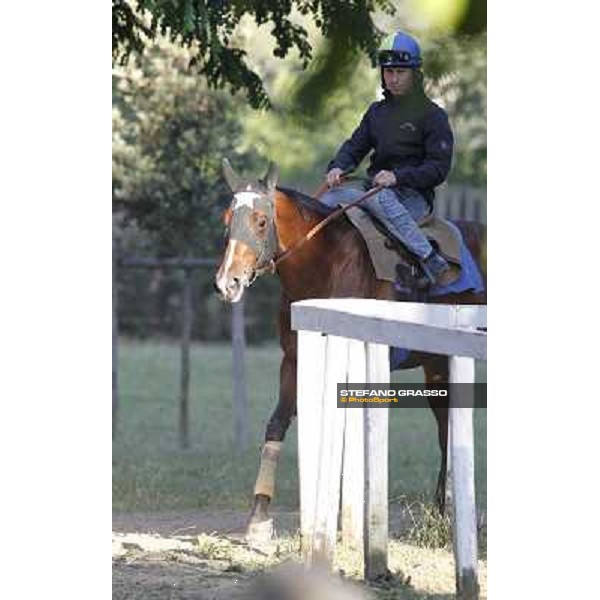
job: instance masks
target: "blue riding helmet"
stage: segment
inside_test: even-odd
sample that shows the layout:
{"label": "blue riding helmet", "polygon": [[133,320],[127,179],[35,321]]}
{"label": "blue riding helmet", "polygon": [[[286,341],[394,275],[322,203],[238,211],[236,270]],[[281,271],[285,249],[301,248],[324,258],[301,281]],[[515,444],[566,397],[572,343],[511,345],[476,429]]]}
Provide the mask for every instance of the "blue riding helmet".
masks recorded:
{"label": "blue riding helmet", "polygon": [[386,37],[378,53],[378,58],[379,66],[383,68],[388,67],[402,67],[416,69],[420,68],[422,64],[421,51],[418,42],[411,35],[398,31]]}

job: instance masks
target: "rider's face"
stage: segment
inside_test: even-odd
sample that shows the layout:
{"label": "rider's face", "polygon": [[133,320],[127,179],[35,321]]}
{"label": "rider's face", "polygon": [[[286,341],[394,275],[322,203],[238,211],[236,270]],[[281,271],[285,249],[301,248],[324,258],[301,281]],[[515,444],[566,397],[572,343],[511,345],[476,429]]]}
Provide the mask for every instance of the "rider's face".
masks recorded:
{"label": "rider's face", "polygon": [[385,67],[383,70],[383,74],[386,88],[395,96],[402,96],[409,92],[412,86],[413,80],[413,73],[412,69],[399,67]]}

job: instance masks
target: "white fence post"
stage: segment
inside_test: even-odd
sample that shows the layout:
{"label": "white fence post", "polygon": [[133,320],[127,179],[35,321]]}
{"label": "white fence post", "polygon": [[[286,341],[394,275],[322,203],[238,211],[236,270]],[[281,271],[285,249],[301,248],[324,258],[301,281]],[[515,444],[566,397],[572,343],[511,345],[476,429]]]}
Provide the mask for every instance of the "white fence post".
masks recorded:
{"label": "white fence post", "polygon": [[[365,509],[364,526],[364,571],[366,579],[372,580],[387,573],[388,569],[387,557],[388,549],[388,408],[368,407],[363,409],[365,420],[365,484],[364,505]],[[389,357],[389,347],[383,344],[367,343],[367,383],[389,383],[390,378]]]}
{"label": "white fence post", "polygon": [[[344,445],[343,456],[341,522],[343,545],[354,550],[363,551],[364,513],[364,483],[365,479],[364,456],[364,413],[361,408],[344,408],[345,416]],[[367,382],[366,368],[366,346],[365,342],[350,339],[349,346],[347,383],[363,383]]]}
{"label": "white fence post", "polygon": [[450,359],[450,384],[463,384],[465,388],[457,399],[455,394],[451,394],[451,403],[449,421],[451,456],[453,523],[453,532],[456,568],[457,597],[461,600],[475,600],[478,596],[477,553],[477,529],[474,478],[473,413],[474,398],[472,389],[475,379],[475,362],[473,358],[453,356]]}
{"label": "white fence post", "polygon": [[302,551],[305,563],[312,559],[312,549],[316,504],[317,472],[320,430],[321,429],[323,405],[322,400],[322,391],[325,374],[325,358],[326,336],[314,331],[297,331],[297,393],[299,482],[300,486],[301,536]]}
{"label": "white fence post", "polygon": [[337,520],[339,508],[344,418],[344,411],[337,408],[337,382],[346,382],[349,339],[335,336],[312,335],[308,332],[300,331],[298,337],[298,395],[299,457],[301,485],[301,531],[303,556],[307,564],[319,563],[332,567],[337,531]]}
{"label": "white fence post", "polygon": [[331,567],[333,562],[337,531],[337,520],[339,508],[344,420],[344,411],[337,408],[337,383],[346,381],[349,339],[328,335],[326,343],[325,376],[324,388],[321,395],[323,404],[321,429],[318,441],[319,448],[318,455],[316,505],[312,547],[313,556],[312,560]]}

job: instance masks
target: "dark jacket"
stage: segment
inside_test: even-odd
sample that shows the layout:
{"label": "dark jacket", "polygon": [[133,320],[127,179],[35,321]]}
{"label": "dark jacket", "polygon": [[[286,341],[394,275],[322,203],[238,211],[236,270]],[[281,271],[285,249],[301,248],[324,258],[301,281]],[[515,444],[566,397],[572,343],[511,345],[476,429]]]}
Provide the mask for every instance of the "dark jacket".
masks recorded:
{"label": "dark jacket", "polygon": [[398,97],[389,96],[383,100],[372,104],[363,117],[360,124],[349,139],[343,143],[334,159],[330,163],[328,169],[338,167],[346,171],[355,169],[369,152],[373,150],[367,174],[372,177],[381,170],[393,170],[399,187],[410,187],[422,193],[428,202],[432,204],[435,188],[446,179],[451,166],[454,139],[446,112],[427,97],[418,85],[410,95]]}

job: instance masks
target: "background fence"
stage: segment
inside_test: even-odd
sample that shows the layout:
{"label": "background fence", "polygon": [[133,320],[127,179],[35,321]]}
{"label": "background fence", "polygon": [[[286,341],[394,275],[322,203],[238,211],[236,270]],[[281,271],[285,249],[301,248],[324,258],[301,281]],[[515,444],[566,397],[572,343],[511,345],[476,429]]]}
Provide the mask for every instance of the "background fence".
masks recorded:
{"label": "background fence", "polygon": [[444,185],[436,190],[435,209],[435,213],[439,216],[445,218],[470,220],[485,224],[487,223],[487,194],[485,188],[477,188],[470,186]]}
{"label": "background fence", "polygon": [[[212,275],[218,264],[218,260],[211,258],[168,258],[162,259],[143,257],[120,257],[118,244],[113,244],[113,310],[112,323],[113,333],[112,340],[113,370],[112,375],[113,439],[116,435],[119,403],[118,368],[119,314],[119,294],[118,287],[119,273],[128,269],[158,271],[162,272],[176,270],[183,273],[183,283],[180,293],[180,341],[181,339],[179,402],[179,438],[181,447],[185,448],[189,447],[189,399],[190,377],[190,347],[194,316],[194,304],[193,275],[196,270],[207,268]],[[246,449],[249,440],[248,427],[248,414],[244,362],[245,334],[244,301],[231,305],[231,333],[233,356],[233,404],[235,439],[239,449]]]}

